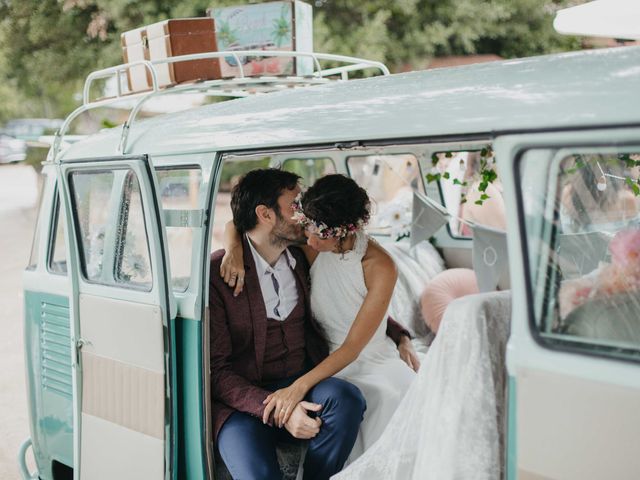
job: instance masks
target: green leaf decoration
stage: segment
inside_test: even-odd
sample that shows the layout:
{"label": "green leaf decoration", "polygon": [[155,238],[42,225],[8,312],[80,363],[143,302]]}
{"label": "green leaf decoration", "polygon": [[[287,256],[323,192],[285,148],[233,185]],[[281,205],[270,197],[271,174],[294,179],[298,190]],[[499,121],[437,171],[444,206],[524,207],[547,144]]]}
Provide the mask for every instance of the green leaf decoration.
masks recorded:
{"label": "green leaf decoration", "polygon": [[448,172],[443,172],[445,173],[441,176],[445,179],[450,179],[450,173]]}
{"label": "green leaf decoration", "polygon": [[635,195],[636,196],[640,196],[640,186],[639,184],[640,180],[637,182],[632,180],[629,176],[625,178],[625,183],[629,186]]}
{"label": "green leaf decoration", "polygon": [[438,154],[436,153],[435,153],[431,155],[432,166],[436,166],[439,160]]}

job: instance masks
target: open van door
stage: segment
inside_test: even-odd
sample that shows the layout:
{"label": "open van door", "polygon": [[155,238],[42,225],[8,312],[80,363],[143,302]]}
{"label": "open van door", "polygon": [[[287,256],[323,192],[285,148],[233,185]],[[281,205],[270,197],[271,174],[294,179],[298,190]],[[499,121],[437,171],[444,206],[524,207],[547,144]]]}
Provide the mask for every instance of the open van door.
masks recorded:
{"label": "open van door", "polygon": [[640,190],[637,171],[640,164],[640,128],[610,128],[598,130],[564,131],[498,137],[494,145],[506,203],[518,207],[507,210],[508,237],[513,305],[511,336],[507,348],[507,366],[509,377],[509,413],[507,478],[521,480],[564,479],[640,478],[640,456],[636,453],[640,440],[640,292],[639,259],[621,251],[635,248],[627,237],[640,241]]}
{"label": "open van door", "polygon": [[72,344],[76,347],[73,361],[74,425],[74,479],[172,479],[175,426],[173,422],[169,322],[176,315],[167,281],[169,276],[162,215],[157,199],[155,175],[145,157],[121,158],[86,161],[64,161],[57,167],[65,204],[68,233],[69,270],[73,293],[70,303]]}

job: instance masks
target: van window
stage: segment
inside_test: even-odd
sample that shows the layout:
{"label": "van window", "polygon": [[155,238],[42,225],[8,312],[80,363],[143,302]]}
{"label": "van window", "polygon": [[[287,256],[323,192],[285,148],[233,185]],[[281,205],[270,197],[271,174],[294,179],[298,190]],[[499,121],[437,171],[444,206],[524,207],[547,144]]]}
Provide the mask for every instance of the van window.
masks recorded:
{"label": "van window", "polygon": [[[202,180],[202,173],[200,167],[191,167],[189,168],[176,168],[157,170],[157,176],[162,207],[165,211],[174,210],[193,211],[199,209],[199,199]],[[167,225],[166,231],[168,246],[173,290],[180,292],[186,291],[189,285],[191,274],[194,234],[194,227],[188,226],[171,226]]]}
{"label": "van window", "polygon": [[599,350],[615,355],[631,355],[640,357],[640,201],[638,179],[640,172],[640,149],[633,152],[613,152],[604,150],[600,152],[590,151],[561,154],[553,161],[555,155],[538,151],[529,151],[523,156],[520,166],[522,201],[525,217],[526,239],[536,328],[544,341],[570,342],[587,351]]}
{"label": "van window", "polygon": [[51,273],[66,275],[67,273],[67,256],[65,240],[66,232],[65,226],[61,215],[62,205],[59,190],[55,196],[54,216],[52,234],[50,241],[50,248],[48,268]]}
{"label": "van window", "polygon": [[211,249],[214,251],[223,248],[223,236],[226,223],[232,219],[232,213],[230,205],[231,195],[232,188],[242,176],[252,170],[262,168],[268,168],[271,160],[271,156],[266,156],[261,158],[254,158],[247,160],[241,159],[225,160],[222,168],[218,190],[213,208],[213,219]]}
{"label": "van window", "polygon": [[139,183],[133,171],[125,169],[109,171],[77,171],[71,173],[70,182],[75,220],[79,228],[79,243],[82,273],[86,280],[107,285],[122,284],[147,290],[151,289],[152,283],[149,248]]}
{"label": "van window", "polygon": [[412,203],[414,189],[424,194],[424,186],[420,177],[420,170],[416,156],[412,154],[396,154],[351,156],[347,158],[347,166],[351,177],[366,190],[372,201],[372,213],[368,228],[369,233],[390,236],[397,240],[409,236],[412,219]]}
{"label": "van window", "polygon": [[150,264],[150,256],[139,182],[134,172],[129,171],[125,180],[120,207],[116,245],[115,278],[117,282],[150,290],[152,286],[152,280]]}
{"label": "van window", "polygon": [[318,179],[326,175],[336,173],[335,165],[332,159],[328,158],[290,158],[283,161],[282,168],[285,170],[296,174],[300,176],[304,185],[311,186]]}
{"label": "van window", "polygon": [[74,205],[74,212],[79,229],[80,238],[78,239],[81,255],[83,275],[88,281],[103,282],[104,241],[108,225],[110,208],[104,208],[109,205],[110,196],[113,188],[114,174],[109,171],[98,171],[94,172],[72,172],[71,177]]}
{"label": "van window", "polygon": [[42,207],[45,200],[45,194],[47,182],[47,175],[43,174],[42,182],[41,183],[42,187],[39,193],[39,202],[35,218],[36,218],[29,260],[27,270],[35,270],[37,267],[39,259],[39,234],[40,230],[39,226],[41,221],[40,215],[42,214]]}
{"label": "van window", "polygon": [[451,216],[449,222],[450,234],[455,237],[473,237],[473,231],[468,223],[476,223],[504,231],[506,227],[505,209],[502,194],[502,187],[497,176],[492,149],[488,148],[478,150],[437,152],[432,155],[431,162],[431,170],[426,174],[427,182],[439,181],[443,203]]}

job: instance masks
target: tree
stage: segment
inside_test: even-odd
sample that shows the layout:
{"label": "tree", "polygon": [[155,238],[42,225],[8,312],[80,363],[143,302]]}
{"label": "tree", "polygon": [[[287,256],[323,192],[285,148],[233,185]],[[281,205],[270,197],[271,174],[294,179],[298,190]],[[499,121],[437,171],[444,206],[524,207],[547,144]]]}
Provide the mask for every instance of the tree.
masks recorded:
{"label": "tree", "polygon": [[[556,34],[552,27],[553,12],[568,0],[394,0],[315,0],[314,40],[317,51],[359,56],[384,61],[393,71],[409,63],[420,66],[429,57],[454,54],[495,53],[506,58],[579,48],[576,40]],[[122,62],[120,34],[129,29],[169,18],[204,16],[208,7],[246,3],[241,0],[98,0],[0,0],[0,100],[9,98],[0,111],[0,121],[9,117],[13,112],[29,110],[43,116],[63,116],[75,107],[84,78],[90,71]],[[32,102],[28,109],[22,99]]]}

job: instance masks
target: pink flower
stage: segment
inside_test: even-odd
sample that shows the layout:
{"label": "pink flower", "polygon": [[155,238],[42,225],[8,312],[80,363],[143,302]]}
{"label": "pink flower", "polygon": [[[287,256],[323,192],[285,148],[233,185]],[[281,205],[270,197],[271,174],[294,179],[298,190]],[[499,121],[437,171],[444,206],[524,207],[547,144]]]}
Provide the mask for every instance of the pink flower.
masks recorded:
{"label": "pink flower", "polygon": [[563,282],[559,292],[559,305],[561,318],[565,318],[570,312],[587,301],[592,293],[594,280],[588,277],[583,277]]}
{"label": "pink flower", "polygon": [[618,232],[611,241],[609,245],[609,249],[612,255],[613,263],[623,266],[637,266],[640,262],[640,229],[635,228]]}

